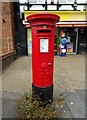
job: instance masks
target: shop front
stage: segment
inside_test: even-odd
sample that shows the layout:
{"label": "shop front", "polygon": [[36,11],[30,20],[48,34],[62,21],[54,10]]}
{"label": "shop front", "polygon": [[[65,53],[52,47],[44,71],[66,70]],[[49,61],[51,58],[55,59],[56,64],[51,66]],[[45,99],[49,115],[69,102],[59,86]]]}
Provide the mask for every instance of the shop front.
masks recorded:
{"label": "shop front", "polygon": [[[56,38],[60,39],[58,38],[60,38],[60,34],[61,30],[65,30],[67,35],[67,38],[69,43],[67,45],[67,54],[74,54],[85,53],[86,51],[85,46],[86,48],[86,41],[87,25],[85,19],[85,11],[54,11],[56,12],[52,11],[48,11],[55,14],[58,14],[60,17],[60,22],[56,24],[55,36],[57,36]],[[27,33],[28,53],[30,55],[32,55],[32,44],[31,29],[30,24],[26,22],[27,23],[25,24],[24,24],[27,29]],[[26,20],[26,18],[27,16],[38,12],[39,11],[35,12],[37,11],[25,11],[25,22]],[[58,46],[60,45],[58,41]]]}
{"label": "shop front", "polygon": [[[77,27],[79,26],[75,27],[74,26],[72,27],[65,27],[61,26],[63,27],[56,28],[57,33],[56,31],[55,35],[58,36],[56,35],[60,36],[60,32],[63,30],[66,31],[68,43],[67,46],[67,54],[85,54],[87,51],[86,52],[87,42],[87,33],[86,35],[87,31],[87,27]],[[61,37],[60,38],[61,40]]]}
{"label": "shop front", "polygon": [[[63,29],[66,33],[67,37],[67,41],[68,40],[66,51],[67,49],[67,54],[76,54],[77,53],[77,49],[78,45],[77,46],[78,42],[78,28],[74,27],[73,28],[71,27],[65,27],[67,28],[63,27],[56,28],[57,30],[55,31],[59,31],[55,34],[59,36],[60,36],[60,40],[61,42],[61,38],[60,34]],[[60,44],[59,45],[60,47]]]}

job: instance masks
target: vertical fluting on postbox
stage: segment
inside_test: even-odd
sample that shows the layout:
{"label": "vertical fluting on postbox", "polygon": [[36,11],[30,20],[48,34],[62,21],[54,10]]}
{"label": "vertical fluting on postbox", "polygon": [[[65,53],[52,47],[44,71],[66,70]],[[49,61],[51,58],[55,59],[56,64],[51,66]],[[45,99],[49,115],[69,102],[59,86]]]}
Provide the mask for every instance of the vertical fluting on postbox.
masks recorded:
{"label": "vertical fluting on postbox", "polygon": [[32,86],[33,96],[39,96],[42,102],[51,100],[52,102],[53,98],[53,75],[54,59],[54,38],[55,26],[58,21],[59,21],[60,17],[58,15],[52,14],[45,12],[42,13],[34,14],[27,17],[27,21],[30,23],[32,31]]}

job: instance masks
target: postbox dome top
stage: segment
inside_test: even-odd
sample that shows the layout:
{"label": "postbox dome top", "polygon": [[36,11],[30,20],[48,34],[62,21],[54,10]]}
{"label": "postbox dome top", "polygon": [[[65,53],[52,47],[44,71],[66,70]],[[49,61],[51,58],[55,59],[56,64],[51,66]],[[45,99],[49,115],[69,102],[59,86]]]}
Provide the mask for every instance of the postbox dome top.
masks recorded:
{"label": "postbox dome top", "polygon": [[28,22],[32,22],[34,20],[39,20],[37,19],[42,20],[44,19],[49,20],[49,19],[55,21],[53,22],[57,22],[61,19],[60,18],[58,15],[49,13],[47,12],[43,12],[39,13],[30,15],[26,18]]}

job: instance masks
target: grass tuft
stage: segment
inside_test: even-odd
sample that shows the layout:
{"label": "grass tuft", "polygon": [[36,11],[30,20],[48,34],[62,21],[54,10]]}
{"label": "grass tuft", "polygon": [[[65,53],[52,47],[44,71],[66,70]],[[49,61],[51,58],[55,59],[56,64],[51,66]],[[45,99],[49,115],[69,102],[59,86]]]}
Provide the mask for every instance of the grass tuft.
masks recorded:
{"label": "grass tuft", "polygon": [[40,105],[40,101],[37,100],[37,98],[33,100],[32,101],[32,97],[29,93],[25,93],[21,98],[22,99],[18,100],[18,112],[17,116],[18,118],[27,119],[28,118],[32,120],[33,119],[38,119],[36,118],[41,119],[46,119],[44,120],[48,119],[51,120],[52,119],[53,120],[55,118],[59,118],[60,117],[60,113],[57,111],[56,111],[52,108],[52,104],[55,104],[53,103],[45,105],[47,106],[43,106],[41,105],[40,107],[39,103]]}

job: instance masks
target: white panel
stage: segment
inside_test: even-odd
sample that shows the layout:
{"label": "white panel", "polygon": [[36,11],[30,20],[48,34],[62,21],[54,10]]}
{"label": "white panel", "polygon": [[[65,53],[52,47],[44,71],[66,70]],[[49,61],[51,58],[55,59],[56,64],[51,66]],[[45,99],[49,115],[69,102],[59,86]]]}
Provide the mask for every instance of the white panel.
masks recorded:
{"label": "white panel", "polygon": [[82,12],[84,8],[85,10],[85,6],[77,6],[77,10],[82,10]]}
{"label": "white panel", "polygon": [[27,2],[27,0],[19,0],[19,3],[23,3]]}
{"label": "white panel", "polygon": [[43,10],[45,9],[41,6],[43,5],[37,6],[39,5],[34,5],[29,9],[32,10]]}
{"label": "white panel", "polygon": [[74,3],[74,0],[66,0],[66,3],[69,4],[69,3],[72,4]]}
{"label": "white panel", "polygon": [[63,3],[62,4],[67,2],[65,1],[67,0],[59,0],[59,3]]}
{"label": "white panel", "polygon": [[59,0],[59,3],[64,4],[70,4],[68,3],[73,4],[74,2],[74,0]]}
{"label": "white panel", "polygon": [[48,39],[45,39],[41,38],[40,41],[40,52],[42,53],[47,52],[45,53],[49,52],[48,49]]}
{"label": "white panel", "polygon": [[59,9],[60,10],[73,10],[72,6],[68,5],[64,6],[66,5],[62,5]]}
{"label": "white panel", "polygon": [[44,4],[45,2],[45,0],[29,0],[30,3],[40,4]]}
{"label": "white panel", "polygon": [[37,3],[37,0],[29,0],[30,3]]}
{"label": "white panel", "polygon": [[44,4],[45,2],[45,0],[37,0],[37,3],[40,4]]}
{"label": "white panel", "polygon": [[56,6],[50,5],[48,5],[48,10],[56,10],[57,9]]}
{"label": "white panel", "polygon": [[86,3],[87,0],[77,0],[77,3]]}

